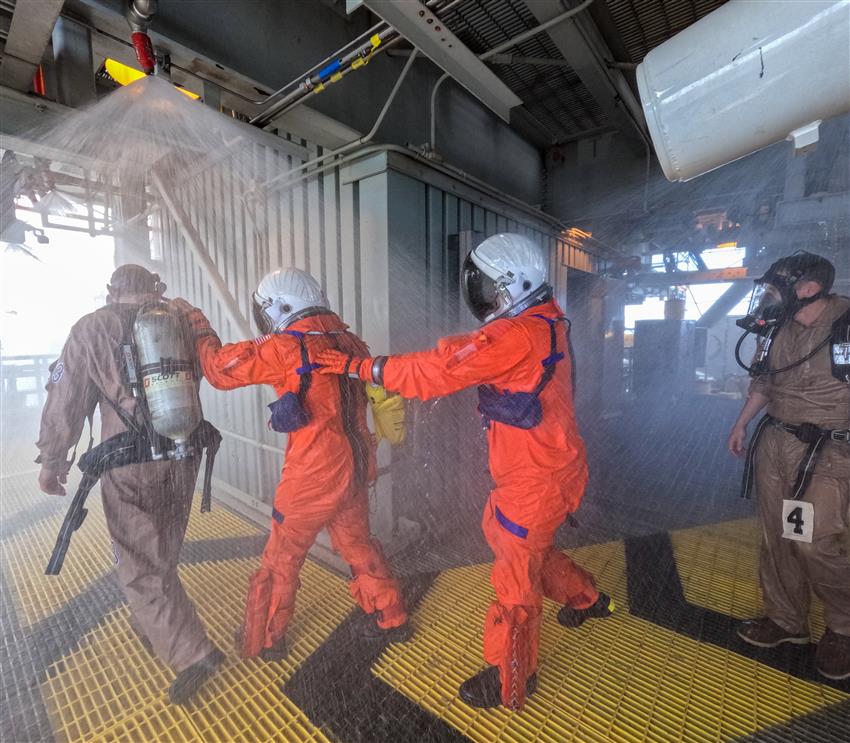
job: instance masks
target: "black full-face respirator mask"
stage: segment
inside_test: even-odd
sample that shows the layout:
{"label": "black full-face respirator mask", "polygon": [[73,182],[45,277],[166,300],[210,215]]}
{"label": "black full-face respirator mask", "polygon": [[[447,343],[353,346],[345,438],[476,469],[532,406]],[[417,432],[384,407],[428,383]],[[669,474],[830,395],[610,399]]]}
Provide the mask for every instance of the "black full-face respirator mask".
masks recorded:
{"label": "black full-face respirator mask", "polygon": [[[811,253],[801,251],[773,263],[763,277],[756,279],[746,316],[735,322],[744,332],[736,345],[735,357],[738,364],[753,376],[770,373],[774,374],[794,368],[810,358],[828,342],[829,337],[810,354],[781,369],[769,370],[768,359],[770,347],[781,327],[806,306],[828,295],[834,280],[834,267],[827,259]],[[740,358],[740,349],[746,337],[751,334],[759,336],[758,348],[753,365],[746,365]],[[816,281],[822,289],[811,297],[799,298],[795,288],[803,281]]]}

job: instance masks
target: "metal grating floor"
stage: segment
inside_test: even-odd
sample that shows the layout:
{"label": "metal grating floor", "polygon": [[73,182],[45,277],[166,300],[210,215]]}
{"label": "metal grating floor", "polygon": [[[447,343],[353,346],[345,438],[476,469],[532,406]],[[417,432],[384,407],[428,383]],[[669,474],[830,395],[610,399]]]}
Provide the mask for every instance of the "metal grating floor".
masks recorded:
{"label": "metal grating floor", "polygon": [[[342,579],[311,562],[305,564],[296,614],[289,635],[291,654],[283,663],[243,662],[232,656],[232,633],[241,616],[247,580],[264,540],[263,531],[218,507],[207,517],[192,511],[181,576],[215,642],[229,653],[225,666],[188,708],[170,707],[164,697],[173,674],[144,650],[128,623],[128,611],[110,575],[111,556],[98,497],[91,498],[91,513],[74,542],[60,580],[41,575],[65,502],[45,500],[36,493],[32,473],[3,478],[3,624],[0,737],[5,741],[182,741],[360,741],[601,742],[756,740],[847,743],[850,726],[850,683],[821,684],[813,668],[813,647],[758,652],[734,639],[736,619],[759,612],[755,572],[757,536],[753,521],[747,519],[583,546],[569,553],[597,576],[600,587],[613,595],[618,609],[615,616],[566,631],[555,622],[556,605],[546,603],[541,642],[540,687],[523,714],[471,709],[457,699],[458,684],[481,667],[481,625],[491,595],[488,564],[468,564],[425,576],[413,595],[415,638],[370,656],[349,632],[357,615]],[[811,623],[816,638],[823,628],[822,610],[815,606]]]}

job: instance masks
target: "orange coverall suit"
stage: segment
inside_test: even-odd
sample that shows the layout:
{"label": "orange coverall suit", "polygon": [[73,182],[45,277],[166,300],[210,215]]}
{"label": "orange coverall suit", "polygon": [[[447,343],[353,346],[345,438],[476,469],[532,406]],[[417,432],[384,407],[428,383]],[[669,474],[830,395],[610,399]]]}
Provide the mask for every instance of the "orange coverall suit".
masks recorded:
{"label": "orange coverall suit", "polygon": [[[307,425],[289,434],[281,479],[276,491],[270,536],[262,556],[261,567],[250,579],[242,638],[242,655],[252,657],[281,640],[294,610],[299,571],[319,531],[327,527],[334,549],[350,564],[353,576],[349,586],[352,596],[366,613],[377,613],[378,626],[388,629],[405,623],[407,616],[400,590],[386,563],[379,542],[370,538],[368,519],[368,486],[375,478],[375,445],[367,424],[365,391],[361,383],[313,374],[305,403],[310,417]],[[211,331],[197,337],[197,351],[205,376],[214,388],[226,390],[253,384],[271,384],[278,395],[298,391],[302,360],[299,339],[287,334],[276,334],[223,346]],[[287,330],[301,332],[310,354],[333,347],[347,353],[368,354],[368,348],[330,311],[294,322]],[[193,326],[199,330],[199,310],[193,319]]]}
{"label": "orange coverall suit", "polygon": [[[487,662],[500,668],[503,705],[516,709],[523,707],[527,677],[536,671],[542,596],[577,609],[592,606],[599,597],[592,576],[553,546],[554,533],[582,500],[588,477],[585,450],[574,416],[566,322],[556,323],[557,350],[565,354],[540,396],[543,414],[540,424],[526,430],[494,421],[488,425],[489,467],[496,485],[485,508],[482,526],[495,557],[491,579],[497,598],[488,609],[484,633],[484,657]],[[443,339],[434,350],[388,357],[383,371],[384,387],[405,396],[425,399],[447,395],[476,384],[492,385],[500,391],[531,392],[539,382],[545,369],[541,362],[551,354],[550,326],[536,314],[556,319],[563,315],[554,301],[530,308],[515,318],[498,319],[467,335]]]}

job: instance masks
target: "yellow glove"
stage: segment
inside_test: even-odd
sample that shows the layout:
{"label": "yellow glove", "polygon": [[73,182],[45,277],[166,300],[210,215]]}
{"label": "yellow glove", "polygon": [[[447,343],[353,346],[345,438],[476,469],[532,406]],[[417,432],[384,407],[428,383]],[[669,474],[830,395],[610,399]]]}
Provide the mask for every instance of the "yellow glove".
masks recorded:
{"label": "yellow glove", "polygon": [[405,423],[405,407],[403,398],[397,395],[389,395],[383,386],[371,385],[366,385],[366,392],[372,409],[376,432],[377,440],[387,439],[391,445],[400,445],[405,439],[406,434]]}

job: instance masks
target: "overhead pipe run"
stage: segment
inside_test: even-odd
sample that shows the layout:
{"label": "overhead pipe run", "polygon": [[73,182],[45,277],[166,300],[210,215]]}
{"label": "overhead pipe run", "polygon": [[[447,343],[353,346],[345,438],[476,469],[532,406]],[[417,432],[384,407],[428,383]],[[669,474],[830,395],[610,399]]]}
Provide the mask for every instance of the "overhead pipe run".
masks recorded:
{"label": "overhead pipe run", "polygon": [[[417,52],[415,49],[408,59],[375,122],[367,134],[340,147],[330,151],[299,166],[276,176],[261,184],[258,188],[266,188],[296,174],[318,165],[329,159],[346,153],[358,147],[369,143],[375,135],[417,56]],[[289,185],[288,181],[283,185]]]}
{"label": "overhead pipe run", "polygon": [[654,147],[666,177],[671,181],[686,181],[789,137],[798,149],[809,147],[817,140],[817,123],[850,110],[850,80],[846,56],[850,45],[850,0],[789,0],[773,3],[732,0],[650,52],[636,70],[640,97]]}
{"label": "overhead pipe run", "polygon": [[[396,29],[382,21],[290,82],[272,93],[264,101],[252,101],[257,104],[267,104],[273,100],[279,98],[274,104],[251,119],[249,123],[262,127],[275,118],[283,115],[309,98],[322,92],[331,84],[338,82],[349,73],[366,65],[376,55],[388,50],[403,38]],[[464,0],[452,0],[440,9],[439,13],[445,13]],[[428,0],[424,6],[431,8],[438,4],[439,0]]]}
{"label": "overhead pipe run", "polygon": [[157,0],[129,0],[125,13],[126,18],[131,29],[131,39],[137,58],[142,69],[147,75],[153,74],[156,67],[156,58],[151,40],[147,32],[153,16],[157,9]]}

